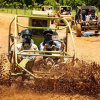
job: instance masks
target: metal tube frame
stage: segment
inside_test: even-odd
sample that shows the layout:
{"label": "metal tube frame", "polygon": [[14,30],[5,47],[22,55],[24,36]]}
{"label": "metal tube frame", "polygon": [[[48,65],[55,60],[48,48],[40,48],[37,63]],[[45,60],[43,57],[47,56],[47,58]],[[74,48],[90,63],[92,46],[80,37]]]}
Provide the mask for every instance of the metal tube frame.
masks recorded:
{"label": "metal tube frame", "polygon": [[[40,56],[55,57],[59,57],[70,58],[74,58],[72,57],[76,58],[76,52],[74,40],[70,25],[69,24],[67,20],[63,18],[53,17],[46,17],[34,16],[20,15],[16,15],[14,19],[12,21],[10,25],[10,27],[11,29],[11,25],[14,20],[15,20],[15,31],[14,44],[15,42],[14,48],[15,52],[14,50],[15,58],[15,65],[18,66],[24,70],[29,74],[33,76],[35,75],[33,74],[26,69],[21,67],[21,65],[20,67],[17,61],[17,55],[21,55],[34,56]],[[68,37],[67,27],[69,27],[70,32],[73,45],[74,51],[74,55],[72,56],[66,52],[58,51],[40,51],[28,50],[24,50],[18,53],[17,52],[17,44],[18,30],[18,26],[31,29],[47,29],[56,30],[54,31],[58,30],[62,30],[66,28],[66,37]],[[60,19],[64,21],[65,25],[64,27],[60,28],[57,27],[57,26],[54,28],[43,27],[39,27],[25,26],[18,23],[18,18],[20,17],[35,18],[37,18],[42,19],[40,18],[47,19],[59,19],[60,21]],[[55,55],[57,56],[49,55],[45,55],[40,53],[49,53],[60,54],[62,55]],[[37,52],[41,54],[25,54],[25,52]],[[66,39],[67,41],[67,38]]]}

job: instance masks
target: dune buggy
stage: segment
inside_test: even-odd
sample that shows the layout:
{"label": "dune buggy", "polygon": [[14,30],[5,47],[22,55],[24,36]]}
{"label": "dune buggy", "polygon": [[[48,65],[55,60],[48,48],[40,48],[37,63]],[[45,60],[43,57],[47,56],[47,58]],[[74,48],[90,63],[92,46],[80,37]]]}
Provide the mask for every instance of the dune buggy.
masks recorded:
{"label": "dune buggy", "polygon": [[[31,56],[36,56],[53,57],[60,57],[64,58],[64,62],[62,62],[62,64],[68,62],[70,60],[74,60],[76,55],[75,54],[75,46],[73,37],[72,32],[67,20],[63,18],[50,17],[36,16],[24,16],[16,15],[12,21],[11,22],[9,28],[9,33],[8,50],[8,54],[6,55],[2,55],[0,65],[0,80],[4,81],[5,80],[9,80],[14,78],[12,77],[18,76],[27,77],[27,78],[31,76],[35,78],[36,79],[50,79],[54,80],[59,79],[63,74],[64,76],[65,72],[58,68],[60,73],[58,74],[57,75],[58,71],[52,65],[52,68],[48,71],[32,70],[33,65],[32,67],[33,62],[28,59],[24,59],[19,63],[17,59],[18,59],[18,55]],[[35,44],[39,47],[39,44],[44,41],[43,32],[46,29],[50,29],[54,31],[53,38],[54,39],[58,39],[60,41],[65,43],[65,49],[62,51],[46,51],[26,50],[22,50],[22,51],[18,53],[17,50],[17,44],[21,42],[19,41],[23,41],[22,40],[20,32],[23,28],[27,28],[31,30],[33,35],[32,38]],[[68,37],[67,26],[70,30],[72,41],[74,51],[73,54],[68,53]],[[65,24],[66,25],[61,28],[56,26],[57,25],[53,26],[50,25],[50,20],[52,19],[62,19]],[[59,31],[62,30],[66,31],[65,34],[65,39],[58,38],[59,36],[60,35],[56,32]],[[24,25],[21,23],[20,22],[20,17],[21,19],[25,18],[27,22],[29,19],[28,25]],[[13,24],[12,24],[14,21],[15,29],[14,33],[13,34],[11,28]],[[37,52],[40,54],[32,54],[31,52]],[[52,53],[52,55],[45,54],[45,56],[44,53]],[[14,47],[13,52],[11,50],[12,47]],[[30,52],[30,53],[29,54],[26,52]]]}
{"label": "dune buggy", "polygon": [[[100,22],[98,14],[98,9],[96,7],[90,6],[77,6],[76,10],[75,21],[76,29],[75,27],[77,34],[77,36],[81,36],[81,31],[84,31],[95,30],[95,34],[96,32],[97,34],[100,29]],[[94,12],[94,13],[91,12],[95,11]]]}
{"label": "dune buggy", "polygon": [[[74,23],[74,18],[72,14],[72,7],[70,6],[58,6],[57,9],[57,17],[64,18],[68,21],[71,27],[72,27],[72,26]],[[58,24],[60,25],[64,25],[64,24],[63,20],[60,20]]]}

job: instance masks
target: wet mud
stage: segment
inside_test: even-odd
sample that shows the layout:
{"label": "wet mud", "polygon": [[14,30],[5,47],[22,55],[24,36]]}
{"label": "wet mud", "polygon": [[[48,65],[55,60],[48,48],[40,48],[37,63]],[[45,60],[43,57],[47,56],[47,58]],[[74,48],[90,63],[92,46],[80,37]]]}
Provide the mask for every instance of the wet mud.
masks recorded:
{"label": "wet mud", "polygon": [[[94,98],[93,100],[99,100],[100,86],[100,65],[99,65],[94,62],[90,64],[85,63],[87,62],[77,60],[77,64],[73,66],[73,63],[66,63],[66,67],[61,66],[62,69],[63,67],[64,75],[59,78],[60,79],[55,80],[42,78],[43,79],[36,79],[34,78],[30,80],[25,78],[24,79],[20,76],[16,78],[12,81],[8,81],[2,82],[1,80],[0,85],[0,97],[3,98],[9,98],[11,95],[11,97],[15,95],[28,95],[28,92],[31,96],[33,94],[41,96],[42,95],[47,94],[45,95],[50,94],[50,96],[54,94],[66,95],[71,98],[70,99],[67,100],[71,100],[72,97],[73,98],[76,100],[79,100],[80,97],[77,99],[75,99],[74,97],[75,95],[79,95],[86,96],[86,98],[81,100],[89,100],[91,99],[86,99],[88,96]],[[26,98],[28,99],[23,98],[23,99],[19,99],[21,100],[31,100],[32,98],[30,99]],[[19,100],[17,97],[14,98],[16,98],[15,100]],[[60,74],[60,72],[56,73],[59,74]],[[13,100],[13,99],[10,98],[10,100]],[[9,99],[5,99],[3,100],[8,100]],[[52,100],[56,100],[58,99],[54,99]],[[66,100],[68,99],[64,99],[62,100]],[[44,98],[45,97],[41,98],[44,99]],[[73,97],[71,96],[72,95],[73,95]],[[70,96],[68,96],[69,94]],[[2,100],[4,99],[0,99]],[[37,98],[36,100],[38,100]]]}

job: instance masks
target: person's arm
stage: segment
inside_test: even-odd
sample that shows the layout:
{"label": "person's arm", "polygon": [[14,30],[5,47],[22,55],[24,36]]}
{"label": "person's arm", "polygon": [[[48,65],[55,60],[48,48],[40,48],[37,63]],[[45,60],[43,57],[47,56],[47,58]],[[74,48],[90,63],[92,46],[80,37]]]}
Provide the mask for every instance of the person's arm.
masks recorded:
{"label": "person's arm", "polygon": [[40,47],[40,51],[44,51],[44,49],[43,42],[42,42],[39,47]]}
{"label": "person's arm", "polygon": [[46,49],[49,48],[49,44],[45,44],[44,48],[43,49],[44,51],[48,50]]}
{"label": "person's arm", "polygon": [[[18,44],[17,45],[17,53],[18,53],[23,50],[22,44],[20,43]],[[19,63],[22,59],[22,56],[20,55],[16,56],[18,57],[18,61]]]}

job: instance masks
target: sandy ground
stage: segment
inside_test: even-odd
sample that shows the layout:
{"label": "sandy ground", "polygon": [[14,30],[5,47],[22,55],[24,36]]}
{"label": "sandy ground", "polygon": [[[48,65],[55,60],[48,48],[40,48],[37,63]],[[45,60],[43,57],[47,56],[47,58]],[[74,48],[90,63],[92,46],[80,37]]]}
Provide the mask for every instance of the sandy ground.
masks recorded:
{"label": "sandy ground", "polygon": [[[17,92],[12,92],[15,90],[10,89],[10,94],[9,92],[6,92],[9,91],[9,88],[7,88],[7,90],[8,91],[4,90],[5,93],[1,95],[0,96],[0,100],[99,100],[100,98],[88,96],[76,94],[72,95],[70,94],[64,95],[66,94],[49,93],[45,93],[41,94],[37,93],[34,93],[30,91],[21,92],[15,93]],[[74,35],[73,34],[76,48],[76,57],[81,60],[83,60],[89,63],[94,62],[98,63],[99,65],[100,63],[100,51],[99,53],[100,49],[100,36],[84,37],[76,37],[76,35]],[[7,54],[8,48],[8,39],[9,29],[9,25],[11,21],[14,17],[16,15],[10,14],[6,14],[0,13],[0,54],[4,52],[6,52]],[[69,50],[73,49],[72,48],[72,45],[70,45],[70,40],[71,42],[70,35],[69,33]],[[20,19],[20,22],[27,25],[28,24],[24,21],[27,19]],[[65,34],[65,33],[60,32],[59,35],[61,36]],[[14,31],[14,26],[12,26],[12,31]]]}

